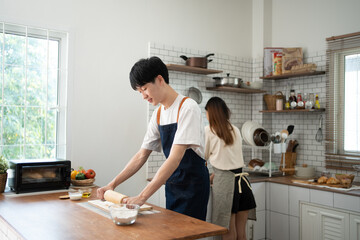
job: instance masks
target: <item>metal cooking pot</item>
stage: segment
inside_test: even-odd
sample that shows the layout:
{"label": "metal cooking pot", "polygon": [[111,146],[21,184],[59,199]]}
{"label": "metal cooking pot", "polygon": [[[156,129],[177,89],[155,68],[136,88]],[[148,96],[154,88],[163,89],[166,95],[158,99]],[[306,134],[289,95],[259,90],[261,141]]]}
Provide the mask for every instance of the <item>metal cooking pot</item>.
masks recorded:
{"label": "metal cooking pot", "polygon": [[230,73],[227,73],[227,77],[213,77],[213,78],[215,81],[215,85],[218,86],[225,86],[240,87],[242,80],[241,78],[230,77]]}
{"label": "metal cooking pot", "polygon": [[204,57],[191,57],[189,58],[183,55],[180,56],[180,58],[181,58],[186,61],[186,63],[185,61],[186,66],[197,67],[203,68],[207,68],[207,63],[212,61],[212,59],[208,59],[209,56],[214,56],[214,53],[209,53],[211,54],[208,54]]}

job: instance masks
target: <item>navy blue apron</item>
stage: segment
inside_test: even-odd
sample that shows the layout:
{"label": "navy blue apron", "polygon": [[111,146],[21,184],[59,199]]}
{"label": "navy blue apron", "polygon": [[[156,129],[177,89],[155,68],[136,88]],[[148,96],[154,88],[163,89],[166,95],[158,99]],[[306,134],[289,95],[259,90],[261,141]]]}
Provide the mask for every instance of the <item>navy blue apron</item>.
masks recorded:
{"label": "navy blue apron", "polygon": [[[166,202],[166,208],[201,220],[206,220],[207,207],[209,196],[210,186],[209,175],[205,160],[199,156],[191,149],[187,149],[178,167],[167,181],[165,186]],[[177,122],[175,123],[164,125],[160,125],[160,118],[161,106],[158,110],[157,119],[164,155],[168,158],[173,142],[175,134],[177,130]],[[179,106],[177,118],[178,120],[181,106],[187,97],[185,97]]]}

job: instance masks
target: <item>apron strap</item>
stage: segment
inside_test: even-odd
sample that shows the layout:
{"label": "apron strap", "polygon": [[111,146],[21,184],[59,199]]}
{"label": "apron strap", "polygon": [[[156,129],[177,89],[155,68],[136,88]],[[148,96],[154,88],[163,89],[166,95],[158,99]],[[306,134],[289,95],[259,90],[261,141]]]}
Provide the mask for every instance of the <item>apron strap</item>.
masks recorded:
{"label": "apron strap", "polygon": [[157,124],[160,125],[160,120],[161,108],[161,104],[159,108],[158,107],[157,118]]}
{"label": "apron strap", "polygon": [[248,176],[249,174],[245,172],[243,173],[239,173],[235,174],[235,177],[240,176],[239,181],[238,179],[239,193],[242,193],[241,185],[241,181],[242,179],[247,183],[248,187],[252,190],[252,189],[249,182],[248,183],[248,179],[244,176]]}
{"label": "apron strap", "polygon": [[177,121],[178,123],[180,108],[181,110],[182,105],[186,99],[190,98],[188,97],[184,97],[181,102],[179,106],[177,117]]}
{"label": "apron strap", "polygon": [[[178,122],[180,109],[181,109],[182,105],[187,98],[190,98],[188,97],[184,97],[181,102],[179,106],[177,117],[177,121],[175,122]],[[161,109],[161,105],[158,109],[157,116],[157,124],[160,125],[160,121]]]}

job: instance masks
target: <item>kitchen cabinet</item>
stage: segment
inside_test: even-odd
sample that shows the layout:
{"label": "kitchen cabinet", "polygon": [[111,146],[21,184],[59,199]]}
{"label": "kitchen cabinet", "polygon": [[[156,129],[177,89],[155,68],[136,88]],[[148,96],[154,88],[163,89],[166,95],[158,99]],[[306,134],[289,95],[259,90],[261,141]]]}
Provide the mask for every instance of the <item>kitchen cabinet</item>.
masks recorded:
{"label": "kitchen cabinet", "polygon": [[360,215],[352,214],[350,214],[350,239],[360,239]]}
{"label": "kitchen cabinet", "polygon": [[325,74],[325,71],[313,71],[309,72],[297,73],[293,73],[278,75],[266,77],[260,77],[260,79],[267,80],[275,80],[286,79],[300,77],[308,76],[321,75]]}
{"label": "kitchen cabinet", "polygon": [[301,239],[334,239],[332,240],[341,239],[345,240],[352,239],[360,239],[358,238],[350,238],[350,215],[348,212],[327,208],[323,206],[319,205],[315,205],[307,203],[301,203],[301,229],[300,233]]}
{"label": "kitchen cabinet", "polygon": [[256,221],[250,220],[247,221],[246,232],[247,239],[252,240],[256,240],[265,239],[266,235],[265,230],[266,214],[265,199],[266,187],[266,183],[264,182],[261,182],[257,183],[253,183],[251,184],[257,207],[256,208],[256,216],[257,220]]}

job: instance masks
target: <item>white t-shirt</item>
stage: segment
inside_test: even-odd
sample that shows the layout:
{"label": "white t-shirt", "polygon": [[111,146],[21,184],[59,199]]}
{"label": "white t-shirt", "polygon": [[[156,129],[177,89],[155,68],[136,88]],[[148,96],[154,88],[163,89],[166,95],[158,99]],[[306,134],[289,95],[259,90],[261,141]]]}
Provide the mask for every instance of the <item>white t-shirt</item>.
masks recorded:
{"label": "white t-shirt", "polygon": [[[201,158],[204,158],[204,141],[205,139],[201,111],[196,102],[193,99],[189,98],[184,101],[180,110],[177,129],[174,139],[173,144],[190,145],[190,148],[194,150]],[[160,125],[165,125],[175,123],[176,124],[179,106],[184,96],[179,94],[172,105],[168,109],[164,109],[164,106],[159,106],[153,113],[149,123],[148,128],[141,147],[147,149],[154,151],[161,152],[162,148],[161,143],[160,134],[157,122],[157,114],[159,107],[161,107],[160,121]]]}
{"label": "white t-shirt", "polygon": [[210,161],[210,164],[216,168],[222,170],[231,170],[240,168],[244,167],[243,153],[242,148],[242,138],[239,130],[236,126],[232,125],[234,132],[234,143],[231,145],[225,145],[224,140],[220,139],[216,134],[211,131],[210,126],[205,126],[205,159]]}

